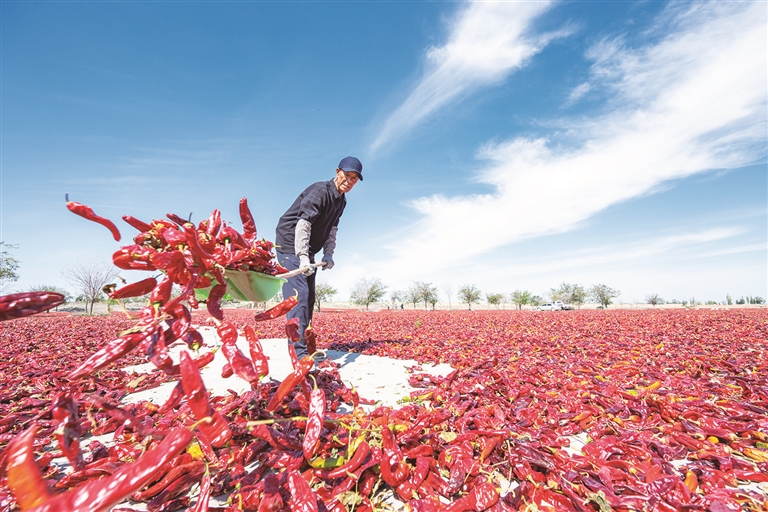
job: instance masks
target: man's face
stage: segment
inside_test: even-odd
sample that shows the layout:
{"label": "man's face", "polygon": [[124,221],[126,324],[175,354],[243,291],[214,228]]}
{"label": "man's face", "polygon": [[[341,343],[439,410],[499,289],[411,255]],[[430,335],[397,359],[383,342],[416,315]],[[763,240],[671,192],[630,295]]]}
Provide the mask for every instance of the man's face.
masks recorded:
{"label": "man's face", "polygon": [[359,175],[355,172],[351,171],[344,171],[337,168],[336,171],[336,176],[334,182],[339,193],[344,194],[350,191],[359,180]]}

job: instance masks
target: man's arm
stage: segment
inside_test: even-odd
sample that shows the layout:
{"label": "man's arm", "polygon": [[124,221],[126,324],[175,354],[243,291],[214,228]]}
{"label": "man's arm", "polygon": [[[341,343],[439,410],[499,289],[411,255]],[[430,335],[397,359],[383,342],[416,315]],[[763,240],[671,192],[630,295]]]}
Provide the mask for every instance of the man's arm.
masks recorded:
{"label": "man's arm", "polygon": [[296,256],[298,256],[300,261],[299,267],[309,269],[304,274],[311,275],[315,268],[310,264],[309,253],[309,244],[311,233],[312,224],[308,221],[300,218],[297,222],[295,230],[295,241],[294,243]]}
{"label": "man's arm", "polygon": [[333,226],[330,231],[328,238],[323,246],[323,254],[322,262],[325,262],[325,267],[324,265],[323,270],[327,270],[333,268],[334,264],[333,258],[333,254],[335,250],[336,244],[337,227]]}

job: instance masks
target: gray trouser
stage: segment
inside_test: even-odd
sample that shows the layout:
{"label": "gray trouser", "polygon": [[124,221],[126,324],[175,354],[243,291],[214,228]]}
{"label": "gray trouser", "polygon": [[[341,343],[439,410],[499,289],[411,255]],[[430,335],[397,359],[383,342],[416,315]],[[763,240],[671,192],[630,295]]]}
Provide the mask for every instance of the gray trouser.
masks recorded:
{"label": "gray trouser", "polygon": [[[313,311],[315,300],[315,272],[312,275],[308,276],[301,274],[288,279],[282,288],[283,297],[287,298],[294,295],[298,292],[298,304],[286,315],[286,319],[299,318],[299,327],[300,339],[293,344],[299,359],[304,356],[309,355],[305,338],[304,333],[312,318]],[[283,266],[290,271],[299,268],[299,258],[295,255],[276,252],[277,261]],[[310,261],[314,264],[314,258],[310,255]]]}

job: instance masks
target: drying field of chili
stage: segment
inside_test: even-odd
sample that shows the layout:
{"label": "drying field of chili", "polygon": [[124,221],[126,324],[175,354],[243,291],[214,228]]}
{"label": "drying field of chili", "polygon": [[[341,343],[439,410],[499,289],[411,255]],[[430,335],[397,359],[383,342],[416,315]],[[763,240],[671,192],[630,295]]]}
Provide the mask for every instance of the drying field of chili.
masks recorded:
{"label": "drying field of chili", "polygon": [[[210,407],[222,416],[232,432],[226,443],[214,443],[195,427],[188,403],[120,405],[124,395],[174,379],[160,370],[141,378],[123,373],[119,367],[146,360],[146,356],[134,352],[72,384],[65,377],[132,323],[123,316],[95,317],[46,314],[0,323],[0,445],[3,473],[0,485],[0,510],[28,510],[49,500],[60,494],[87,496],[114,476],[141,472],[140,464],[175,443],[188,449],[155,461],[154,475],[122,505],[159,510],[207,509],[195,496],[229,494],[229,504],[208,510],[382,510],[395,501],[415,510],[714,510],[765,510],[768,505],[768,432],[768,309],[678,310],[535,312],[499,311],[390,311],[374,313],[317,313],[313,321],[318,347],[451,365],[457,370],[446,377],[430,377],[414,368],[412,397],[399,408],[354,408],[360,400],[325,362],[311,372],[321,394],[306,381],[285,393],[276,382],[262,381],[242,396],[212,397]],[[49,491],[31,488],[19,499],[24,484],[9,468],[9,442],[27,437],[31,458],[20,469],[36,468]],[[254,311],[224,310],[230,325],[242,328],[249,324],[260,338],[285,337],[285,319],[254,323]],[[63,388],[71,398],[69,423],[62,423]],[[311,402],[324,394],[323,411],[318,415]],[[102,445],[91,436],[112,433],[112,441]],[[53,463],[67,455],[79,469]],[[279,406],[273,403],[280,394],[287,393]]]}

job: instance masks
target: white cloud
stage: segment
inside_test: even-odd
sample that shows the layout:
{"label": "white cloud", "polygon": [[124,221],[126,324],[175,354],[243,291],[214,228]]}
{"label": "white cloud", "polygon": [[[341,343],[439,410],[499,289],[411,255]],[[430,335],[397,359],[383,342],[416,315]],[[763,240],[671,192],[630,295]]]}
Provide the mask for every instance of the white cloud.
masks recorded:
{"label": "white cloud", "polygon": [[554,38],[567,34],[567,29],[558,33],[540,34],[530,34],[531,25],[535,19],[550,8],[553,2],[546,0],[534,2],[471,2],[458,11],[450,23],[448,40],[443,46],[430,48],[426,53],[424,75],[404,102],[387,118],[372,145],[371,150],[375,151],[402,135],[440,109],[485,86],[499,82],[516,69],[521,67],[534,55],[539,52]]}
{"label": "white cloud", "polygon": [[[488,164],[476,174],[479,181],[494,188],[492,193],[453,197],[435,196],[421,198],[411,203],[420,217],[393,251],[392,268],[406,268],[405,259],[396,257],[403,246],[423,259],[443,265],[464,263],[471,258],[522,239],[570,230],[609,206],[654,192],[668,181],[719,168],[738,168],[764,157],[766,137],[766,12],[762,3],[711,2],[672,5],[658,22],[656,43],[633,49],[620,40],[605,40],[590,51],[595,61],[590,87],[602,87],[610,93],[606,114],[576,121],[558,120],[569,142],[523,137],[484,146],[477,155]],[[466,240],[480,240],[483,244],[460,243]]]}

